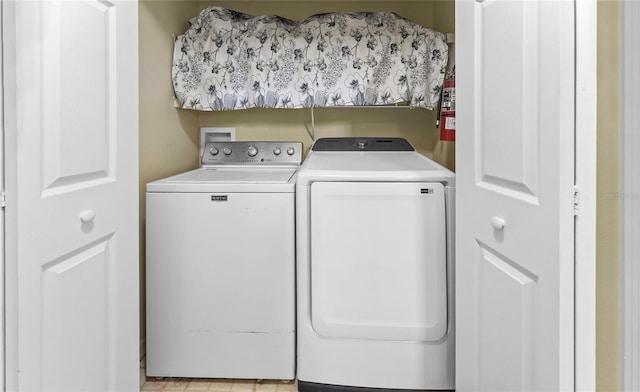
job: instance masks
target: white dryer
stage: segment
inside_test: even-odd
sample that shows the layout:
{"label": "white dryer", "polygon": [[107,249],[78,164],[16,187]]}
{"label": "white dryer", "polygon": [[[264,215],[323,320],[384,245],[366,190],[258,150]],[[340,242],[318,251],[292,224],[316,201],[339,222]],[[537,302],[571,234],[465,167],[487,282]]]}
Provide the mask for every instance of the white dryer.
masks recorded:
{"label": "white dryer", "polygon": [[406,140],[398,138],[325,138],[317,141],[299,170],[296,188],[297,276],[297,365],[298,387],[301,392],[333,391],[357,387],[416,390],[454,390],[453,268],[454,204],[455,178],[452,172],[418,153]]}
{"label": "white dryer", "polygon": [[302,143],[272,142],[209,142],[203,147],[202,168],[147,184],[146,259],[147,349],[146,354],[147,376],[270,379],[293,379],[295,375],[295,174],[301,159]]}

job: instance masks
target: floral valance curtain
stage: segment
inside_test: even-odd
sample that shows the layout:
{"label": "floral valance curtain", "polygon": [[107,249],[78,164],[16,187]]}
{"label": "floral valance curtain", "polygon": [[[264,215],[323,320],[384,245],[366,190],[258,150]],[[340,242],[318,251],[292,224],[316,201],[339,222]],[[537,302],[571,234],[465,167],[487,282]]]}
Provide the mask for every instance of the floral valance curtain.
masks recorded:
{"label": "floral valance curtain", "polygon": [[276,16],[253,16],[218,7],[211,7],[203,10],[198,17],[191,20],[191,26],[186,33],[176,38],[172,74],[176,98],[182,108],[207,111],[242,109],[256,107],[281,108],[407,104],[412,107],[432,109],[437,106],[446,68],[448,52],[445,34],[428,29],[392,13],[373,12],[319,14],[300,21],[294,21]]}

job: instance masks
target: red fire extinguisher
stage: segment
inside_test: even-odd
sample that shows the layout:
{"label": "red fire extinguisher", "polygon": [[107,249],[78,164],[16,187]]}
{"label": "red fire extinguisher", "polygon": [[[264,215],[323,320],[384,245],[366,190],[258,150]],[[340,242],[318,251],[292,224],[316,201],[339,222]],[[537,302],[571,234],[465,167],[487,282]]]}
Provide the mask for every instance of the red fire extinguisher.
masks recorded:
{"label": "red fire extinguisher", "polygon": [[443,85],[439,119],[440,131],[440,140],[445,141],[455,141],[455,66],[449,76],[449,77],[444,80]]}

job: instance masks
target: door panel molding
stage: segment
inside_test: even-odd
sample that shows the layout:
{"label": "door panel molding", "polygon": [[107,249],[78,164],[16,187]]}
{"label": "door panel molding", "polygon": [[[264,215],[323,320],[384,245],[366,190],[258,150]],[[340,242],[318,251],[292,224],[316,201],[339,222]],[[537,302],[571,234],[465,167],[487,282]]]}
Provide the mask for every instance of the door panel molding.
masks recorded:
{"label": "door panel molding", "polygon": [[[540,66],[539,34],[541,27],[538,2],[484,2],[479,8],[477,32],[484,42],[501,42],[501,45],[484,45],[478,40],[476,57],[478,66],[476,70],[477,111],[483,113],[474,128],[479,185],[486,181],[485,187],[496,192],[503,192],[533,204],[538,204],[539,185],[538,166],[540,143],[537,130],[539,126]],[[504,24],[503,20],[522,20],[525,26]],[[508,67],[514,72],[485,72],[492,69],[498,69]],[[504,127],[505,122],[514,127]],[[506,145],[511,147],[507,150],[502,149]]]}
{"label": "door panel molding", "polygon": [[483,256],[483,260],[495,266],[516,281],[523,285],[527,285],[531,283],[536,283],[538,280],[538,276],[529,271],[514,261],[506,257],[478,240],[478,244],[481,250]]}
{"label": "door panel molding", "polygon": [[[113,252],[110,248],[114,239],[112,234],[106,237],[43,266],[42,282],[43,304],[43,390],[87,390],[96,385],[106,385],[113,389],[108,376],[111,371],[113,337],[110,329],[115,327],[114,309],[109,300],[115,288],[111,283],[115,261]],[[77,377],[76,373],[81,370],[92,382],[86,383],[87,377]],[[79,310],[84,316],[81,320],[76,317]],[[60,353],[66,353],[68,358],[64,359],[59,357]],[[101,336],[100,341],[92,338],[97,334]]]}
{"label": "door panel molding", "polygon": [[[492,357],[493,361],[482,361],[480,367],[480,390],[496,390],[533,391],[532,381],[534,350],[532,327],[535,313],[534,292],[538,277],[482,243],[479,243],[482,257],[480,273],[480,290],[477,308],[481,333],[485,338],[477,344],[487,347],[502,347],[500,354]],[[495,320],[510,326],[510,334],[505,334],[491,327]]]}
{"label": "door panel molding", "polygon": [[[97,181],[110,182],[115,174],[115,154],[116,110],[115,98],[118,80],[116,72],[116,31],[115,24],[116,10],[114,4],[92,1],[78,2],[47,2],[43,4],[44,12],[56,16],[44,18],[40,38],[43,44],[38,74],[41,78],[42,91],[40,102],[33,102],[43,109],[41,135],[42,144],[43,196],[53,195],[67,191],[72,191],[95,186]],[[79,37],[77,31],[82,31],[84,35]]]}

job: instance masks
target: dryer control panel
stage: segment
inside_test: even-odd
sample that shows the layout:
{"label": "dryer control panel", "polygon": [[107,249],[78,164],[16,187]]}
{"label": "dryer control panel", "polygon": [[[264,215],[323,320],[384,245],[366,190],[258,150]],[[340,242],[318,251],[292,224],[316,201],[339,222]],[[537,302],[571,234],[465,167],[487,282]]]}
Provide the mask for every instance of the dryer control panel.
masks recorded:
{"label": "dryer control panel", "polygon": [[391,138],[381,137],[340,137],[336,138],[321,138],[316,141],[311,149],[314,151],[397,151],[414,151],[414,149],[406,139],[390,137]]}
{"label": "dryer control panel", "polygon": [[299,165],[302,160],[302,142],[277,142],[228,141],[224,142],[207,142],[203,150],[202,161],[203,166],[216,165]]}

